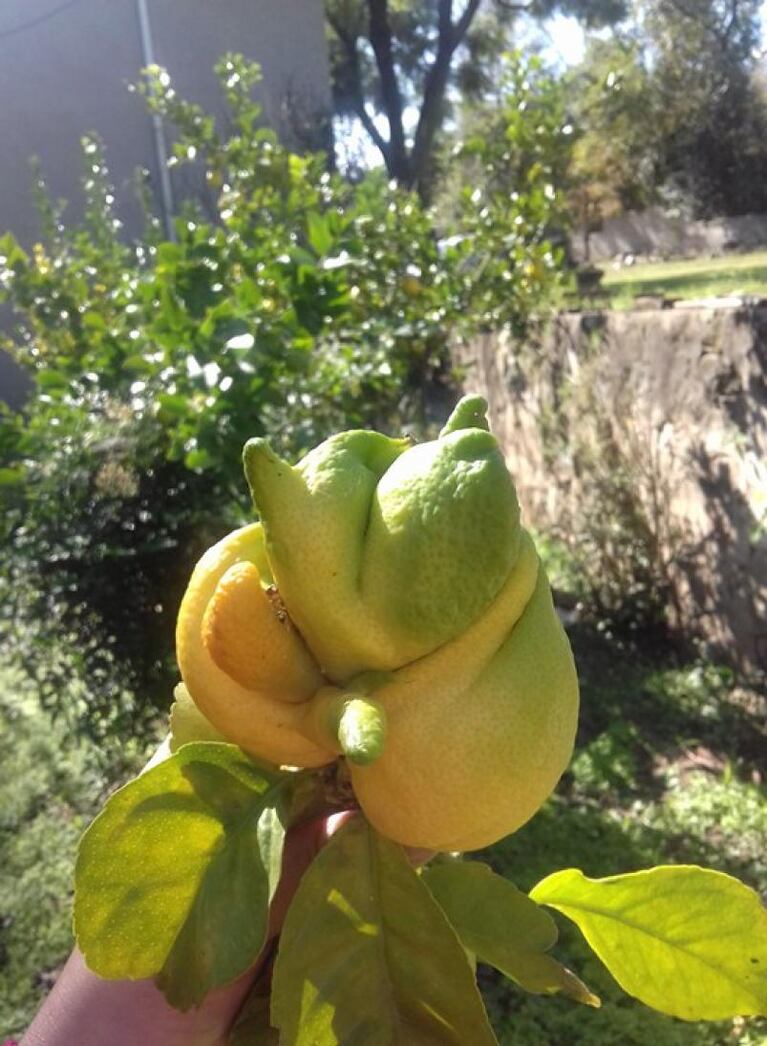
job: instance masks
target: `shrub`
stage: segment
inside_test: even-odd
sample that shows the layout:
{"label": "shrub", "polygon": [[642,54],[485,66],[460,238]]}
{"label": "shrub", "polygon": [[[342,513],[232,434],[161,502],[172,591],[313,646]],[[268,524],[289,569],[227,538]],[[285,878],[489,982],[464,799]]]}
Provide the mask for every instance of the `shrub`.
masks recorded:
{"label": "shrub", "polygon": [[557,203],[532,159],[525,169],[524,194],[487,193],[481,203],[465,195],[460,216],[440,240],[432,214],[415,197],[372,172],[356,185],[329,171],[323,154],[296,155],[263,126],[250,92],[259,72],[241,58],[227,56],[218,68],[229,111],[223,135],[208,114],[177,96],[165,73],[153,68],[141,86],[146,101],[175,128],[174,162],[193,164],[193,180],[205,188],[182,206],[173,241],[163,239],[151,217],[141,243],[123,242],[100,146],[94,138],[84,140],[86,212],[82,225],[67,229],[57,208],[40,192],[46,240],[27,254],[10,234],[0,240],[0,297],[12,306],[17,322],[9,348],[33,378],[35,393],[22,416],[6,416],[0,427],[4,554],[2,567],[8,615],[29,628],[15,628],[17,657],[34,672],[53,707],[64,676],[75,671],[87,679],[92,701],[83,721],[91,730],[123,692],[123,712],[132,717],[164,700],[172,674],[172,625],[185,580],[200,548],[249,515],[239,459],[246,438],[265,433],[282,453],[296,455],[339,428],[372,426],[417,431],[428,426],[430,400],[452,396],[448,338],[499,322],[521,328],[530,310],[543,299],[559,263],[545,233]]}

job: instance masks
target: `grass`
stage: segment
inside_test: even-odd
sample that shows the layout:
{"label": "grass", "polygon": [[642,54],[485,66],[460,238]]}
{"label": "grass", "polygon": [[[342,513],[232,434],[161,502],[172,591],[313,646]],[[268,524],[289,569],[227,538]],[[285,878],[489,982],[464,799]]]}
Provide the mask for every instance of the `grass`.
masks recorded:
{"label": "grass", "polygon": [[[576,755],[557,796],[526,826],[482,856],[524,889],[555,869],[573,866],[598,876],[669,862],[696,862],[734,873],[759,890],[767,890],[767,798],[757,779],[765,748],[764,716],[757,697],[737,689],[727,672],[697,663],[677,665],[669,651],[640,649],[580,626],[572,634],[582,682],[582,716]],[[74,739],[37,706],[29,686],[14,676],[0,674],[0,1038],[19,1035],[28,1024],[71,946],[71,887],[74,856],[79,835],[114,784],[136,769],[143,754],[115,743],[111,749]],[[480,983],[502,1046],[766,1046],[766,1022],[688,1024],[661,1016],[627,997],[564,919],[556,954],[602,996],[603,1008],[595,1011],[560,998],[527,995],[488,969],[480,966]]]}
{"label": "grass", "polygon": [[629,308],[638,296],[646,295],[685,299],[691,299],[726,296],[736,293],[767,296],[767,250],[740,254],[731,254],[716,258],[704,258],[643,264],[615,269],[602,265],[606,270],[602,285],[609,296],[611,308]]}

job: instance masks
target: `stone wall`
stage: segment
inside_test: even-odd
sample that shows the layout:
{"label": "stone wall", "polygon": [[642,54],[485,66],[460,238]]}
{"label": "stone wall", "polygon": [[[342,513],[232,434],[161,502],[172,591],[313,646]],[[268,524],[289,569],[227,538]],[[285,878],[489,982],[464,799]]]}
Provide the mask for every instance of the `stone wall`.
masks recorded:
{"label": "stone wall", "polygon": [[615,570],[624,562],[645,563],[664,588],[671,624],[702,640],[713,656],[729,661],[749,673],[762,673],[767,667],[767,308],[699,309],[561,315],[537,331],[523,348],[504,335],[488,335],[457,351],[467,389],[488,397],[493,427],[504,446],[527,520],[539,530],[580,535],[593,543],[596,569]]}

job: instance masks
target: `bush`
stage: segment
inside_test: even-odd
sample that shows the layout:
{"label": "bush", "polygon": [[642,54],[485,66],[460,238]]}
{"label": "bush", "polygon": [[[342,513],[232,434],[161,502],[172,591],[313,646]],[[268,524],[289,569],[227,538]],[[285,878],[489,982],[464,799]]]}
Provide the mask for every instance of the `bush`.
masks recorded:
{"label": "bush", "polygon": [[82,226],[69,229],[41,191],[46,241],[27,254],[9,234],[0,241],[0,297],[10,304],[18,321],[9,348],[34,379],[35,394],[23,416],[7,416],[1,424],[4,579],[8,615],[33,627],[16,629],[16,657],[33,671],[53,708],[65,677],[74,671],[87,679],[92,699],[82,723],[92,730],[105,713],[124,724],[163,702],[172,676],[172,626],[185,581],[200,549],[250,514],[239,462],[242,444],[252,435],[268,435],[279,452],[295,456],[339,428],[371,426],[420,432],[429,427],[430,402],[452,397],[448,338],[501,322],[519,329],[557,275],[558,259],[545,234],[557,204],[539,164],[526,165],[523,195],[488,192],[480,202],[465,193],[460,213],[440,241],[432,216],[415,197],[372,173],[355,185],[330,172],[323,154],[295,155],[259,124],[260,113],[250,94],[259,72],[241,58],[228,56],[217,67],[229,109],[226,136],[201,109],[177,97],[165,73],[152,69],[141,87],[148,103],[175,127],[174,162],[192,163],[206,190],[183,205],[173,241],[163,240],[150,217],[142,243],[125,244],[114,214],[114,197],[97,140],[84,140],[86,213]]}

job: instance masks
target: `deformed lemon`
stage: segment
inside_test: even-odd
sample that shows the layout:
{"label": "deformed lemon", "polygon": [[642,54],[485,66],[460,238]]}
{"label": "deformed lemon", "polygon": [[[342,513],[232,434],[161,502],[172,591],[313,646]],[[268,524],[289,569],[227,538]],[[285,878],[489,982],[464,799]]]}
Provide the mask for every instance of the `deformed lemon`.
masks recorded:
{"label": "deformed lemon", "polygon": [[245,450],[246,472],[262,522],[232,533],[205,555],[194,572],[178,618],[178,655],[183,679],[195,703],[217,730],[255,756],[277,763],[311,767],[346,757],[357,799],[375,828],[400,843],[440,850],[476,850],[523,825],[552,791],[569,760],[574,740],[578,701],[577,678],[569,645],[553,607],[549,586],[529,536],[520,524],[516,494],[496,441],[487,430],[484,401],[472,396],[460,402],[437,440],[419,445],[364,431],[343,432],[318,446],[295,468],[277,457],[263,440],[250,441]]}

